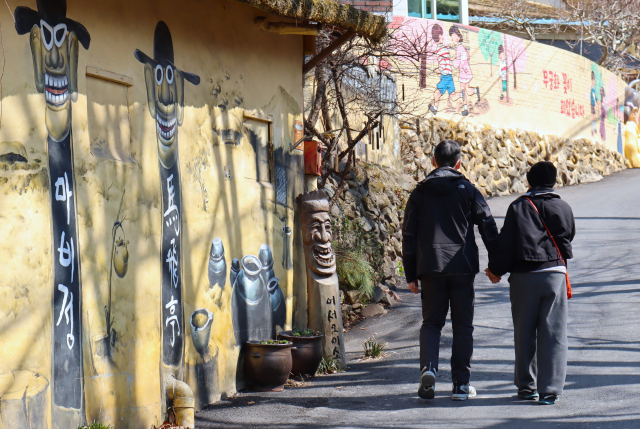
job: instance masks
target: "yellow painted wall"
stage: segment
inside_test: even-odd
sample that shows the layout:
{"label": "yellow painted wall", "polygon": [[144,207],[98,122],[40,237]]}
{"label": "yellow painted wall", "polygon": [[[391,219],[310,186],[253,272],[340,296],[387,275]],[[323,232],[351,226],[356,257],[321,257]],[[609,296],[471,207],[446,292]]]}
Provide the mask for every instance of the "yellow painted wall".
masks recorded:
{"label": "yellow painted wall", "polygon": [[[155,123],[148,113],[143,66],[133,55],[136,48],[152,56],[154,29],[159,20],[165,21],[172,32],[176,67],[201,76],[198,87],[185,82],[185,119],[178,132],[182,198],[182,274],[185,336],[184,379],[197,391],[195,365],[203,361],[192,345],[189,319],[195,308],[206,308],[214,314],[209,350],[217,359],[212,400],[235,391],[238,350],[233,334],[230,305],[231,286],[228,279],[224,289],[208,287],[207,267],[212,240],[217,236],[223,240],[228,267],[232,258],[257,253],[262,243],[272,246],[275,271],[287,299],[287,324],[306,325],[306,306],[304,260],[299,232],[294,228],[293,271],[281,267],[283,217],[293,226],[295,202],[289,197],[288,207],[276,206],[273,184],[255,181],[255,155],[249,143],[247,128],[241,121],[235,126],[242,137],[238,146],[223,145],[213,127],[221,114],[217,106],[225,100],[232,106],[274,116],[274,148],[288,147],[293,140],[293,123],[302,117],[302,37],[261,32],[252,22],[266,13],[234,1],[123,1],[87,2],[68,0],[66,16],[84,24],[92,38],[89,50],[79,49],[79,96],[71,109],[82,290],[82,339],[84,359],[84,395],[87,420],[97,419],[120,428],[141,428],[163,419],[159,373],[160,360],[161,226],[163,218]],[[9,24],[13,19],[6,8],[0,10],[6,64],[2,81],[2,108],[0,142],[18,142],[0,145],[0,233],[5,239],[0,245],[3,273],[0,283],[0,421],[0,428],[27,428],[19,402],[26,388],[33,408],[40,410],[45,427],[51,427],[52,273],[53,253],[48,177],[44,95],[36,91],[28,35],[19,36]],[[120,216],[128,245],[128,271],[122,279],[113,275],[111,282],[113,328],[116,340],[112,359],[101,357],[100,347],[107,333],[104,309],[108,302],[112,229],[122,201]],[[128,77],[129,87],[86,76],[87,66]],[[302,158],[295,153],[289,167],[294,170],[295,182],[290,184],[289,194],[302,192]],[[106,125],[114,132],[117,150],[99,142],[106,134],[94,128]],[[21,0],[11,4],[37,8],[34,0]],[[24,153],[27,162],[15,161],[16,152]]]}
{"label": "yellow painted wall", "polygon": [[[444,31],[443,44],[448,47],[452,63],[456,57],[456,48],[453,44],[449,31],[452,26],[457,26],[463,37],[463,45],[469,54],[469,65],[472,77],[468,85],[473,88],[478,87],[480,91],[480,102],[475,94],[469,96],[469,116],[463,116],[463,101],[459,98],[451,102],[447,101],[448,93],[442,97],[436,116],[448,119],[476,121],[485,124],[504,126],[564,137],[593,139],[605,144],[613,150],[618,150],[618,119],[623,120],[619,106],[623,105],[625,83],[609,71],[576,54],[546,45],[483,29],[438,21],[395,16],[391,26],[404,36],[410,38],[420,46],[426,47],[424,61],[408,64],[405,71],[410,75],[399,80],[398,85],[399,93],[403,91],[409,96],[421,99],[425,114],[430,117],[434,114],[427,111],[429,103],[433,104],[435,91],[440,80],[435,52],[438,46],[433,41],[432,33],[434,25],[440,25]],[[499,71],[499,60],[492,53],[492,42],[495,49],[499,43],[506,47],[506,60],[509,65],[507,74],[508,94],[503,94]],[[600,86],[605,90],[604,105],[606,113],[603,122],[600,108],[596,106],[596,121],[592,130],[591,95],[591,71],[595,72],[597,97],[601,99]],[[453,67],[453,81],[456,91],[460,91],[460,67]]]}

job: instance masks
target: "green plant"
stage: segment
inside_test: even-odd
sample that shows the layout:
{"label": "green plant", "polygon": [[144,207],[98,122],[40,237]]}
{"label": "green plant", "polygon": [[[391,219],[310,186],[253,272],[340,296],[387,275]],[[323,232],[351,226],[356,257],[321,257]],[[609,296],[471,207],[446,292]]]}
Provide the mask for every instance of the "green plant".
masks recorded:
{"label": "green plant", "polygon": [[330,374],[341,372],[343,371],[340,365],[339,361],[338,361],[332,357],[325,358],[323,357],[316,372],[317,375]]}
{"label": "green plant", "polygon": [[83,425],[78,427],[78,429],[114,429],[114,427],[110,425],[106,425],[95,420],[91,423],[86,423]]}
{"label": "green plant", "polygon": [[398,265],[398,274],[400,277],[404,277],[404,268],[401,260],[400,262],[399,260]]}
{"label": "green plant", "polygon": [[380,340],[378,340],[374,337],[370,337],[363,343],[364,353],[364,357],[375,358],[380,357],[383,353],[386,346],[386,343]]}
{"label": "green plant", "polygon": [[280,345],[291,344],[289,341],[285,340],[261,340],[260,343],[262,345]]}
{"label": "green plant", "polygon": [[298,327],[294,327],[292,331],[294,337],[307,337],[316,336],[320,335],[320,332],[313,330],[308,328],[304,330],[300,330]]}
{"label": "green plant", "polygon": [[374,275],[373,269],[369,263],[362,254],[352,250],[350,251],[336,250],[336,269],[340,283],[351,289],[359,290],[361,294],[367,297],[371,297],[373,293],[374,285],[373,281]]}

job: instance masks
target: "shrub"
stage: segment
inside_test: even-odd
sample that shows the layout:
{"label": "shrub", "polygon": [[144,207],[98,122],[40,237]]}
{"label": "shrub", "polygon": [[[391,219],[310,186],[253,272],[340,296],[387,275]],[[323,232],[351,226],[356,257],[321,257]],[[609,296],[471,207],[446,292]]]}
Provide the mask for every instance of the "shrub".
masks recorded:
{"label": "shrub", "polygon": [[382,357],[383,353],[386,346],[386,343],[380,340],[378,340],[374,337],[370,337],[363,343],[364,353],[365,357],[373,358]]}
{"label": "shrub", "polygon": [[316,372],[317,375],[331,374],[335,373],[342,372],[339,361],[338,361],[332,357],[326,358],[323,357],[318,368]]}
{"label": "shrub", "polygon": [[78,429],[114,429],[114,427],[110,425],[106,425],[95,420],[91,423],[86,423],[83,425],[78,427]]}

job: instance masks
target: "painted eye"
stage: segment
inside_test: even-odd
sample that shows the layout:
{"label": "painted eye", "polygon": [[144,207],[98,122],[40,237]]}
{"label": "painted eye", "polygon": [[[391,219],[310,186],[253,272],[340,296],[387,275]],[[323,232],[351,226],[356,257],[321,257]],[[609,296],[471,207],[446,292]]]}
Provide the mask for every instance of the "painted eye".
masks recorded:
{"label": "painted eye", "polygon": [[174,79],[174,72],[171,66],[169,64],[166,68],[166,74],[167,82],[170,84],[172,84]]}
{"label": "painted eye", "polygon": [[46,49],[49,50],[53,47],[53,28],[47,24],[44,20],[40,20],[40,25],[42,36],[43,42]]}
{"label": "painted eye", "polygon": [[163,76],[164,72],[163,73],[163,68],[158,64],[155,69],[155,77],[157,85],[162,85],[163,80]]}
{"label": "painted eye", "polygon": [[54,29],[55,42],[56,46],[60,48],[62,45],[65,39],[67,31],[67,27],[66,24],[62,23],[55,26]]}

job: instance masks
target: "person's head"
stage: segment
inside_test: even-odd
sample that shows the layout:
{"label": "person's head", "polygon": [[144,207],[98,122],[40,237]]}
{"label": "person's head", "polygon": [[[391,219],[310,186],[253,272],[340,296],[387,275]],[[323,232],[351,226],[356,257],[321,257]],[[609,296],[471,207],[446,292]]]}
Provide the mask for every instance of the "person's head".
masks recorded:
{"label": "person's head", "polygon": [[460,146],[454,141],[447,139],[441,142],[436,146],[432,160],[432,164],[436,167],[451,167],[459,170],[461,163],[461,153]]}
{"label": "person's head", "polygon": [[527,174],[527,181],[530,187],[552,187],[556,184],[557,170],[553,163],[546,161],[540,161],[532,166]]}
{"label": "person's head", "polygon": [[449,35],[451,36],[452,40],[454,43],[458,43],[463,42],[463,37],[458,27],[454,26],[451,26],[449,30]]}
{"label": "person's head", "polygon": [[432,38],[436,43],[440,43],[441,41],[441,37],[443,34],[443,30],[441,26],[437,24],[435,24],[432,28]]}
{"label": "person's head", "polygon": [[498,51],[499,57],[502,61],[504,58],[504,49],[503,45],[499,45],[501,46],[498,46]]}
{"label": "person's head", "polygon": [[624,121],[625,123],[630,120],[637,123],[639,122],[640,95],[637,91],[630,87],[626,87],[625,92],[624,117]]}

